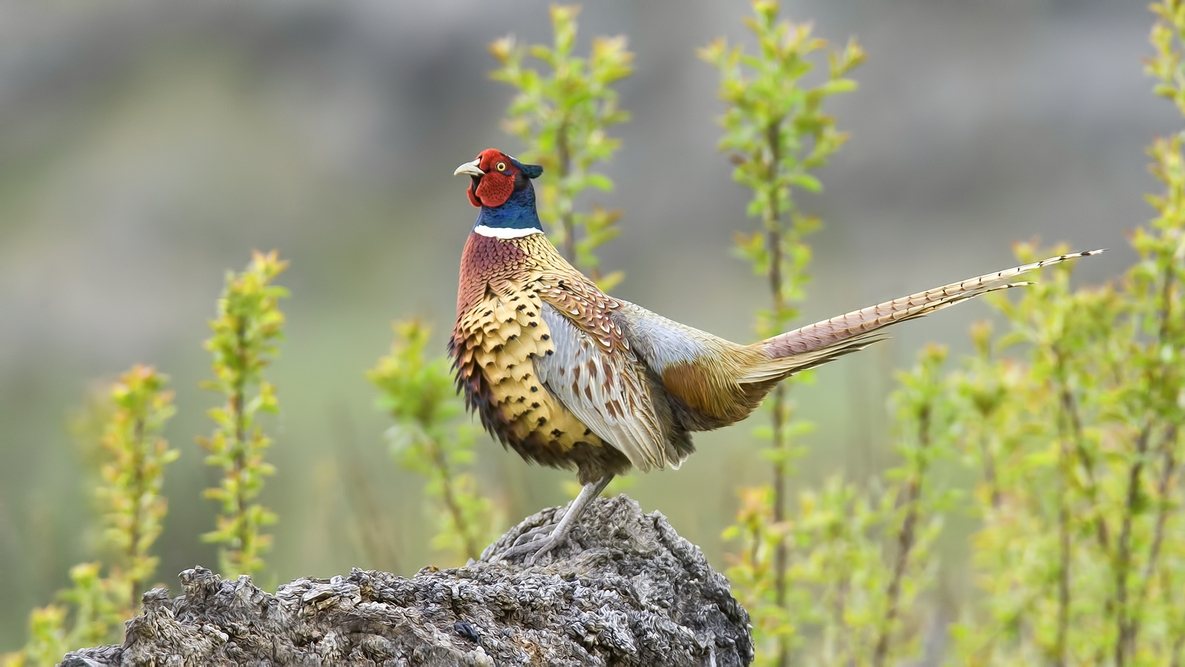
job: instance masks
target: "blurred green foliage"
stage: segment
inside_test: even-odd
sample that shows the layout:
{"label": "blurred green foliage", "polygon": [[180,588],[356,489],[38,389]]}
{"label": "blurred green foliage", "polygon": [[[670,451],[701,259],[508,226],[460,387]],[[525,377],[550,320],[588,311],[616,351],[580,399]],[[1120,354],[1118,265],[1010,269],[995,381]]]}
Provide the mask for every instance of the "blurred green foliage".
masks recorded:
{"label": "blurred green foliage", "polygon": [[747,213],[761,220],[762,230],[736,234],[737,252],[752,264],[755,274],[768,279],[773,307],[760,313],[757,333],[765,338],[783,332],[799,311],[793,304],[802,301],[811,252],[804,238],[819,227],[819,218],[805,214],[794,204],[793,189],[818,192],[823,186],[810,172],[826,165],[828,158],[841,148],[849,137],[835,128],[835,119],[822,111],[828,97],[856,90],[856,83],[846,75],[866,59],[864,52],[853,38],[842,51],[827,51],[829,66],[826,79],[814,87],[802,80],[815,69],[813,55],[829,48],[826,40],[813,36],[811,25],[778,20],[779,2],[759,1],[753,3],[754,16],[744,19],[760,46],[757,55],[746,54],[740,45],[730,47],[722,37],[698,52],[701,58],[717,66],[722,76],[718,95],[728,105],[721,120],[725,133],[718,146],[734,162],[733,179],[754,192]]}
{"label": "blurred green foliage", "polygon": [[138,611],[139,598],[158,565],[150,550],[161,530],[161,522],[167,512],[167,502],[162,494],[164,467],[180,455],[159,435],[168,419],[174,415],[173,393],[165,388],[167,377],[146,366],[137,365],[119,377],[106,394],[106,402],[94,412],[106,415],[99,447],[100,482],[96,494],[100,504],[104,549],[109,555],[108,575],[102,576],[100,562],[78,564],[69,571],[72,587],[59,593],[60,603],[33,610],[29,619],[29,640],[23,650],[2,659],[6,667],[55,665],[68,650],[120,639],[123,623]]}
{"label": "blurred green foliage", "polygon": [[[895,664],[919,653],[929,631],[923,603],[936,563],[932,549],[944,515],[972,511],[982,523],[972,540],[974,577],[981,593],[966,606],[952,630],[956,643],[951,663],[985,665],[1046,664],[1177,665],[1185,639],[1185,619],[1178,596],[1185,585],[1185,529],[1180,512],[1181,424],[1185,418],[1185,318],[1180,287],[1185,276],[1185,183],[1180,134],[1152,144],[1152,171],[1166,191],[1148,198],[1159,216],[1131,236],[1140,260],[1117,285],[1071,290],[1069,264],[1056,267],[1013,302],[1000,293],[989,299],[1009,324],[998,337],[985,323],[971,331],[977,354],[951,373],[940,372],[944,351],[929,347],[895,393],[898,465],[860,486],[831,477],[820,492],[804,492],[789,519],[777,515],[778,497],[772,488],[743,489],[738,523],[724,534],[743,545],[728,573],[753,616],[759,664]],[[1185,109],[1181,55],[1185,26],[1185,2],[1167,0],[1152,6],[1159,19],[1150,37],[1156,52],[1146,67],[1158,81],[1155,91]],[[730,105],[724,149],[749,149],[751,156],[778,155],[745,118],[783,118],[751,101],[772,83],[732,75],[722,89]],[[764,172],[742,155],[736,177],[758,191],[751,214],[791,205],[789,186],[818,187],[809,175],[773,183],[768,156]],[[757,2],[758,19],[752,21],[763,55],[746,60],[719,43],[705,53],[726,72],[739,61],[759,69],[790,31],[770,35],[775,6]],[[970,504],[945,491],[935,461],[956,454],[983,476]],[[779,261],[767,242],[754,235],[743,246],[759,271],[770,276]],[[791,275],[800,274],[807,251],[791,246]],[[1020,244],[1017,259],[1028,263],[1040,257],[1035,244]],[[767,335],[783,328],[787,318],[774,304]],[[778,548],[788,544],[786,581],[778,580]],[[816,140],[812,146],[839,146],[834,140]]]}
{"label": "blurred green foliage", "polygon": [[137,609],[140,597],[157,567],[158,559],[150,555],[151,547],[161,532],[168,505],[163,493],[164,467],[178,458],[179,450],[169,448],[167,441],[160,437],[165,424],[175,413],[172,391],[166,390],[167,377],[146,366],[136,365],[121,377],[110,390],[114,409],[101,442],[106,458],[100,469],[102,482],[98,488],[98,495],[103,504],[104,541],[114,556],[110,580],[120,582],[125,586],[126,596],[116,598],[118,611],[123,618],[130,618]]}
{"label": "blurred green foliage", "polygon": [[[1130,237],[1139,260],[1117,284],[1091,289],[1070,289],[1068,268],[1057,267],[1051,279],[1029,288],[1015,303],[998,296],[992,301],[1009,322],[1009,331],[994,339],[985,327],[974,331],[977,353],[951,381],[966,441],[965,456],[983,474],[974,505],[984,525],[974,537],[974,566],[982,596],[954,628],[960,655],[968,664],[997,665],[1024,663],[1142,665],[1179,664],[1185,639],[1185,618],[1179,596],[1185,585],[1185,525],[1180,502],[1180,472],[1185,450],[1180,426],[1185,420],[1185,313],[1181,288],[1185,277],[1185,183],[1180,134],[1153,142],[1151,171],[1164,186],[1163,193],[1147,197],[1158,216]],[[1185,111],[1185,81],[1181,66],[1182,40],[1185,35],[1185,2],[1167,0],[1151,5],[1158,18],[1150,36],[1156,53],[1146,61],[1147,71],[1158,80],[1155,91]],[[1020,244],[1016,255],[1025,261],[1037,255],[1035,244]]]}
{"label": "blurred green foliage", "polygon": [[[150,549],[161,532],[168,505],[163,495],[164,467],[180,456],[160,435],[167,421],[174,415],[173,392],[166,389],[167,377],[146,366],[136,365],[122,376],[73,426],[80,436],[101,432],[96,460],[101,478],[96,493],[100,503],[103,551],[109,556],[108,575],[102,577],[102,563],[81,563],[70,570],[72,587],[59,593],[60,604],[33,610],[30,616],[28,644],[20,652],[4,657],[6,667],[55,664],[68,650],[118,640],[123,623],[138,611],[139,601],[159,562]],[[208,411],[219,427],[211,437],[197,439],[211,453],[206,462],[223,467],[225,475],[220,487],[207,490],[207,496],[220,500],[225,514],[218,518],[218,530],[203,537],[228,546],[219,554],[224,574],[254,573],[264,566],[260,555],[271,539],[259,533],[259,527],[275,520],[274,514],[251,502],[261,490],[263,476],[274,472],[261,453],[271,442],[254,419],[258,411],[277,412],[274,388],[259,376],[275,352],[284,319],[277,300],[288,293],[271,282],[287,265],[274,253],[255,253],[251,265],[241,274],[228,273],[225,291],[218,304],[219,316],[209,324],[214,334],[204,346],[214,353],[215,380],[203,384],[228,396],[226,406]]]}
{"label": "blurred green foliage", "polygon": [[461,565],[468,559],[477,559],[485,545],[501,532],[501,521],[491,501],[479,493],[474,475],[463,471],[473,463],[476,429],[468,423],[462,401],[456,392],[447,359],[440,356],[429,357],[424,353],[430,337],[430,327],[415,319],[394,324],[395,336],[390,353],[366,374],[380,391],[379,406],[393,417],[397,423],[386,432],[391,453],[404,467],[426,478],[425,493],[433,502],[437,530],[431,545],[448,557],[450,565]]}
{"label": "blurred green foliage", "polygon": [[[554,32],[554,45],[520,46],[511,35],[491,43],[490,52],[502,66],[491,73],[492,78],[509,84],[517,90],[504,120],[505,130],[521,139],[526,149],[521,156],[524,161],[538,163],[554,176],[542,180],[537,186],[539,217],[550,228],[550,237],[565,257],[607,291],[620,282],[624,273],[617,271],[601,276],[596,248],[619,235],[616,225],[622,212],[593,205],[588,212],[576,211],[575,198],[585,190],[612,191],[613,183],[607,176],[592,169],[596,163],[609,160],[621,143],[607,134],[608,127],[628,121],[629,113],[617,107],[617,93],[611,85],[633,73],[633,55],[627,48],[625,37],[594,37],[588,59],[572,55],[577,31],[578,6],[551,5],[550,14]],[[546,73],[524,65],[528,55],[542,62],[551,71]]]}
{"label": "blurred green foliage", "polygon": [[[909,614],[919,594],[935,575],[934,542],[941,529],[941,510],[948,508],[953,494],[934,483],[931,467],[936,460],[953,457],[953,440],[948,436],[950,415],[942,405],[944,347],[928,346],[922,352],[913,371],[898,373],[902,386],[890,398],[897,410],[897,431],[893,446],[901,462],[865,483],[846,482],[839,474],[827,478],[820,489],[802,492],[789,521],[774,520],[769,487],[742,489],[742,505],[737,524],[724,533],[726,538],[741,540],[742,552],[732,559],[728,572],[754,622],[759,664],[779,660],[779,646],[788,647],[787,658],[804,665],[893,665],[917,648],[917,635],[903,632],[902,627],[916,627],[917,619]],[[787,603],[776,603],[773,553],[782,544],[788,544]]]}
{"label": "blurred green foliage", "polygon": [[[1181,305],[1181,283],[1185,275],[1185,214],[1179,137],[1153,144],[1154,172],[1166,185],[1166,195],[1149,198],[1161,214],[1147,227],[1138,229],[1131,240],[1141,259],[1116,286],[1070,290],[1068,269],[1058,269],[1053,279],[1032,287],[1017,302],[995,299],[1011,328],[996,340],[979,331],[978,354],[955,379],[968,441],[966,455],[983,473],[975,504],[985,526],[974,536],[975,563],[983,599],[955,630],[962,651],[973,664],[1004,664],[1040,660],[1061,664],[1155,665],[1179,662],[1185,631],[1178,595],[1185,585],[1185,529],[1180,511],[1179,486],[1185,395],[1181,354],[1185,347],[1185,317]],[[1021,260],[1037,255],[1032,244],[1017,247]],[[1001,354],[1015,347],[1022,351],[1012,359]]]}
{"label": "blurred green foliage", "polygon": [[[823,186],[809,171],[822,167],[848,138],[836,129],[834,118],[822,111],[827,97],[856,89],[856,83],[845,76],[864,60],[865,54],[854,39],[840,52],[830,52],[827,79],[815,87],[804,84],[803,78],[814,69],[813,54],[828,49],[827,41],[813,36],[810,25],[778,20],[778,1],[754,1],[754,15],[744,20],[759,43],[757,55],[746,54],[740,45],[730,47],[722,37],[699,51],[699,57],[717,66],[721,75],[719,94],[728,107],[721,121],[725,132],[718,149],[731,155],[734,180],[754,191],[747,213],[761,220],[761,229],[750,233],[736,232],[736,251],[752,265],[754,274],[767,279],[772,308],[758,312],[758,336],[767,337],[781,333],[796,316],[809,275],[810,248],[804,238],[820,226],[817,217],[804,214],[794,203],[793,188],[816,192]],[[793,628],[787,617],[787,546],[780,527],[785,518],[785,482],[788,466],[801,451],[793,442],[813,428],[809,422],[795,419],[787,393],[792,382],[810,379],[806,373],[781,383],[762,406],[772,419],[769,426],[756,429],[757,437],[771,441],[766,454],[773,467],[773,480],[769,489],[745,489],[737,524],[725,533],[739,538],[742,525],[755,541],[770,540],[771,564],[758,564],[758,548],[738,563],[751,562],[751,572],[736,572],[744,581],[745,597],[773,602],[751,609],[759,645],[772,640],[779,649],[761,652],[759,660],[776,660],[769,664],[786,664]]]}
{"label": "blurred green foliage", "polygon": [[209,452],[205,463],[222,469],[221,485],[205,490],[206,497],[219,501],[222,510],[216,521],[216,529],[203,535],[203,540],[223,545],[219,552],[220,570],[225,577],[256,573],[265,566],[262,556],[270,547],[272,536],[261,533],[261,528],[276,522],[276,515],[254,500],[261,492],[265,477],[275,473],[274,466],[264,460],[263,454],[272,442],[255,419],[260,412],[276,414],[279,409],[274,386],[262,378],[262,372],[277,353],[276,342],[281,339],[284,316],[277,306],[280,299],[289,293],[272,282],[289,265],[273,251],[267,254],[256,252],[246,270],[238,274],[228,271],[224,292],[218,302],[218,317],[208,323],[214,335],[205,342],[206,349],[212,352],[215,379],[202,385],[223,394],[227,400],[223,406],[207,411],[217,427],[210,437],[198,437],[198,443]]}
{"label": "blurred green foliage", "polygon": [[[917,597],[933,582],[937,563],[933,546],[941,530],[943,513],[951,510],[956,495],[933,477],[934,462],[956,458],[955,442],[950,429],[952,413],[944,398],[946,386],[942,368],[947,349],[932,345],[923,350],[914,369],[898,374],[900,386],[891,397],[897,417],[894,447],[900,462],[861,484],[845,481],[842,475],[829,476],[818,489],[801,492],[787,520],[774,518],[772,487],[762,486],[742,489],[737,523],[726,530],[723,537],[741,543],[741,553],[730,556],[727,573],[736,593],[751,615],[757,652],[755,664],[776,664],[779,660],[805,665],[892,665],[913,654],[919,647]],[[777,597],[776,555],[779,545],[788,546],[784,599]]]}
{"label": "blurred green foliage", "polygon": [[[1149,197],[1159,216],[1132,236],[1140,260],[1119,285],[1071,291],[1068,264],[1054,268],[1051,278],[1029,287],[1015,303],[998,294],[992,300],[1011,328],[995,339],[986,324],[972,330],[978,354],[946,378],[937,373],[938,354],[925,352],[919,371],[902,377],[897,423],[917,425],[917,446],[898,447],[903,464],[885,473],[892,503],[879,502],[875,492],[830,480],[821,495],[805,494],[798,515],[780,523],[764,505],[773,500],[765,490],[747,493],[738,525],[728,535],[750,541],[729,573],[750,598],[758,636],[768,644],[763,660],[773,662],[772,638],[785,637],[801,664],[889,664],[916,652],[924,625],[905,621],[926,582],[928,553],[943,511],[951,511],[950,496],[923,501],[933,483],[929,460],[957,441],[965,459],[983,473],[972,507],[984,523],[973,539],[976,580],[983,593],[954,627],[957,659],[965,664],[1177,664],[1185,636],[1178,596],[1183,584],[1178,482],[1185,383],[1180,354],[1185,347],[1185,318],[1181,306],[1181,283],[1185,275],[1185,184],[1180,135],[1154,142],[1152,172],[1165,184],[1165,194]],[[1156,92],[1181,106],[1180,41],[1185,32],[1185,5],[1172,0],[1153,6],[1160,19],[1151,35],[1156,52],[1147,69],[1160,80]],[[785,540],[792,544],[791,586],[801,607],[772,604],[769,553]],[[1018,259],[1027,263],[1039,257],[1035,245],[1019,245]],[[854,590],[869,613],[853,607]],[[896,516],[880,531],[881,516]]]}

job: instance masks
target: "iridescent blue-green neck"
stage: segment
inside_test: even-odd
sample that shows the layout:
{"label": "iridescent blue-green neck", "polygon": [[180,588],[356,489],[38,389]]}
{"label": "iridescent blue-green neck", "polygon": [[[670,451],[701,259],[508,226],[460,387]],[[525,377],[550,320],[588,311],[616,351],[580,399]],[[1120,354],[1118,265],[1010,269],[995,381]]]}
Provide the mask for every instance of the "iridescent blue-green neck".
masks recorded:
{"label": "iridescent blue-green neck", "polygon": [[535,194],[529,180],[526,186],[512,193],[505,203],[497,207],[482,206],[474,227],[486,227],[494,229],[506,229],[525,230],[530,229],[542,231],[542,226],[537,214]]}

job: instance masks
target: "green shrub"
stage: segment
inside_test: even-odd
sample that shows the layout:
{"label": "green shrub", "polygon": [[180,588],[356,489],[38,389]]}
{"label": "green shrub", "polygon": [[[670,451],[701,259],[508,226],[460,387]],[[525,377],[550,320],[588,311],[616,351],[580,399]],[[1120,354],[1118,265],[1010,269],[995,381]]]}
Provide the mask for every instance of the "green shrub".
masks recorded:
{"label": "green shrub", "polygon": [[208,323],[214,335],[204,344],[213,355],[214,379],[202,385],[223,394],[226,400],[223,406],[207,411],[216,426],[211,437],[198,437],[198,443],[209,452],[205,463],[222,469],[223,475],[219,486],[207,489],[204,496],[219,501],[221,509],[214,531],[204,534],[202,540],[223,545],[219,552],[220,569],[225,577],[256,573],[266,565],[261,556],[270,548],[271,536],[261,533],[261,528],[276,522],[276,515],[255,501],[262,489],[265,477],[274,474],[274,466],[264,460],[263,453],[272,442],[255,419],[260,412],[278,413],[279,408],[274,386],[262,378],[262,372],[277,353],[276,342],[281,339],[284,316],[277,306],[279,301],[288,291],[271,283],[288,266],[274,251],[268,254],[254,253],[251,263],[243,273],[228,272],[224,292],[218,303],[218,317]]}
{"label": "green shrub", "polygon": [[[1164,184],[1164,193],[1148,197],[1158,216],[1131,236],[1139,260],[1117,284],[1091,289],[1070,289],[1068,268],[1059,268],[1052,279],[1026,290],[1018,301],[993,300],[1010,325],[1001,337],[981,327],[975,334],[977,353],[956,377],[966,456],[983,473],[974,504],[984,524],[974,538],[974,567],[981,596],[955,629],[960,655],[968,664],[987,665],[1039,661],[1057,664],[1178,665],[1185,640],[1185,616],[1178,597],[1185,584],[1185,532],[1180,509],[1180,469],[1185,454],[1180,426],[1185,420],[1185,309],[1182,305],[1182,282],[1185,278],[1185,186],[1180,135],[1153,142],[1151,172]],[[1185,111],[1185,80],[1181,75],[1181,41],[1185,31],[1185,2],[1168,0],[1151,5],[1158,18],[1150,39],[1156,51],[1146,68],[1158,81],[1155,91]],[[1036,255],[1035,245],[1023,244],[1016,254],[1023,260]]]}
{"label": "green shrub", "polygon": [[396,424],[388,430],[387,437],[392,453],[404,467],[427,478],[425,492],[433,501],[437,530],[431,544],[456,564],[478,558],[484,546],[498,534],[499,521],[491,502],[478,492],[475,477],[470,473],[461,471],[472,464],[475,430],[464,417],[463,403],[456,393],[447,358],[427,357],[424,352],[430,336],[430,328],[416,319],[394,324],[395,338],[391,350],[367,375],[380,391],[379,406],[395,419]]}
{"label": "green shrub", "polygon": [[165,389],[167,377],[146,366],[136,365],[111,386],[95,413],[105,415],[98,453],[101,480],[97,489],[103,532],[102,547],[111,558],[107,577],[102,577],[100,562],[78,564],[70,570],[72,587],[58,593],[60,603],[33,610],[29,622],[30,637],[24,649],[2,660],[7,667],[55,665],[67,651],[119,639],[123,623],[138,611],[140,597],[156,570],[157,558],[149,554],[168,508],[162,493],[164,467],[179,456],[160,435],[167,420],[173,415],[172,392]]}
{"label": "green shrub", "polygon": [[[629,113],[617,107],[617,93],[610,85],[632,74],[633,54],[627,50],[625,37],[594,37],[589,58],[572,56],[577,30],[578,6],[551,5],[550,14],[554,31],[554,44],[523,47],[509,36],[491,43],[490,51],[502,66],[490,75],[514,87],[517,92],[504,120],[505,130],[521,139],[526,150],[520,155],[524,161],[541,164],[549,175],[538,183],[538,210],[541,221],[550,229],[550,238],[570,262],[593,278],[606,292],[623,279],[621,271],[601,276],[596,248],[619,234],[616,224],[622,213],[593,205],[587,213],[576,210],[575,197],[588,189],[611,191],[614,183],[605,175],[593,170],[595,163],[609,160],[621,143],[607,134],[608,127],[627,121]],[[551,70],[545,73],[524,65],[529,54]]]}
{"label": "green shrub", "polygon": [[[805,492],[788,520],[780,521],[769,505],[776,502],[768,488],[746,491],[738,524],[728,532],[745,546],[728,571],[753,615],[763,663],[790,660],[797,664],[894,664],[917,653],[925,633],[926,593],[936,561],[931,548],[943,516],[958,511],[931,462],[956,451],[981,477],[967,507],[983,522],[972,538],[972,570],[978,593],[968,599],[951,631],[956,641],[950,663],[980,665],[1051,664],[1178,665],[1185,640],[1185,616],[1177,596],[1185,586],[1185,525],[1180,512],[1181,425],[1185,419],[1185,316],[1181,287],[1185,274],[1185,172],[1179,135],[1152,145],[1152,172],[1164,185],[1165,193],[1148,197],[1158,216],[1131,236],[1139,261],[1117,284],[1094,288],[1070,288],[1071,265],[1057,265],[1016,295],[988,297],[1008,325],[998,336],[986,323],[972,327],[975,354],[950,373],[939,372],[940,353],[930,350],[896,393],[899,465],[858,487],[832,477],[819,492]],[[1151,35],[1156,54],[1146,62],[1161,94],[1185,110],[1181,57],[1185,3],[1169,0],[1152,6],[1159,19]],[[789,544],[786,605],[777,601],[774,553],[783,542]],[[1024,263],[1067,248],[1039,252],[1035,244],[1019,244],[1016,257]],[[793,653],[777,655],[778,640]]]}

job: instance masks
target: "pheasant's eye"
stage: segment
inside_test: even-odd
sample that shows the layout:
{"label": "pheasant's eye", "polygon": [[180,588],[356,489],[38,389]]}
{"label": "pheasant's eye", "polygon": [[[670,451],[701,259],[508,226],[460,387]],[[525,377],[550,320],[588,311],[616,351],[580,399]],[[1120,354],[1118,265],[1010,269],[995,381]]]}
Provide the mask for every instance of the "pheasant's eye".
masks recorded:
{"label": "pheasant's eye", "polygon": [[507,166],[505,162],[498,162],[495,166],[496,170],[500,172],[504,172],[506,170]]}

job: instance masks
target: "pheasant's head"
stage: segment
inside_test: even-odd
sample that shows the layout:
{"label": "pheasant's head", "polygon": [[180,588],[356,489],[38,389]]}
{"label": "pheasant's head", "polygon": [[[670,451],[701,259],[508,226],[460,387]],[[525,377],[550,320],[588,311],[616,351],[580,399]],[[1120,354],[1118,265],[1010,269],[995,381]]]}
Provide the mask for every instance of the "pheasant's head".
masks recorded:
{"label": "pheasant's head", "polygon": [[496,149],[488,149],[481,152],[475,160],[462,164],[455,170],[454,175],[461,174],[470,176],[471,182],[467,192],[470,202],[481,210],[475,225],[475,232],[509,238],[542,230],[536,211],[535,198],[531,180],[541,175],[543,170],[542,166],[525,164]]}
{"label": "pheasant's head", "polygon": [[468,190],[468,195],[472,204],[477,207],[496,208],[506,204],[513,194],[531,188],[530,180],[542,174],[543,168],[538,165],[526,165],[498,150],[492,148],[481,152],[474,161],[463,163],[455,170],[454,175],[463,174],[471,176],[471,184]]}

